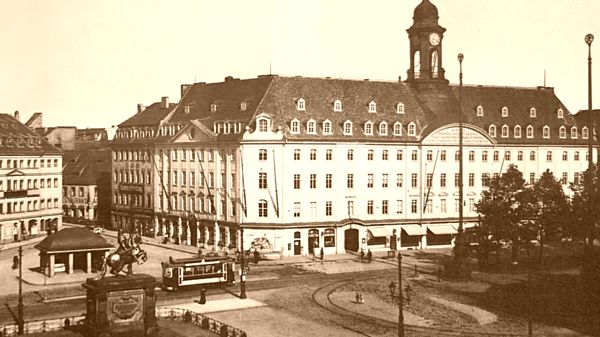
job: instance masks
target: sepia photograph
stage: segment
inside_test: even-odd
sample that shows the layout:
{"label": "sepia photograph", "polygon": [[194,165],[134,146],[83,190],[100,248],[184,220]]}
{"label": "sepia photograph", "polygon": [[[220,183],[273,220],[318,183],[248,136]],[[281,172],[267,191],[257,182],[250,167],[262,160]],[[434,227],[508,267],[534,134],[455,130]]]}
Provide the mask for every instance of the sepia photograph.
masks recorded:
{"label": "sepia photograph", "polygon": [[0,0],[0,239],[0,337],[27,335],[34,337],[250,337],[285,337],[565,336],[600,336],[600,137],[600,108],[594,109],[595,83],[600,87],[600,70],[593,71],[600,29],[600,2],[589,0],[524,1],[402,0],[355,2],[336,0],[201,0],[151,1]]}

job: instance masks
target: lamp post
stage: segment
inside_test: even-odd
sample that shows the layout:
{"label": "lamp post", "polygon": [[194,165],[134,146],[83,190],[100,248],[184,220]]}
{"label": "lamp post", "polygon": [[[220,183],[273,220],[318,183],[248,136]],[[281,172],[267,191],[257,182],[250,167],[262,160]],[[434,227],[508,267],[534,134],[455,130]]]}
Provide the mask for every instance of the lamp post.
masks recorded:
{"label": "lamp post", "polygon": [[240,224],[240,237],[241,259],[241,263],[240,270],[241,268],[240,281],[240,299],[245,299],[247,298],[246,294],[245,283],[245,261],[244,244],[243,246],[244,239],[244,235],[243,228]]}
{"label": "lamp post", "polygon": [[23,303],[22,284],[22,267],[23,263],[22,258],[22,246],[20,245],[18,249],[19,261],[19,279],[18,302],[17,310],[18,324],[18,334],[23,336],[24,332],[24,307]]}
{"label": "lamp post", "polygon": [[585,37],[585,41],[588,46],[588,111],[589,117],[588,146],[588,166],[590,173],[593,165],[592,154],[592,140],[594,132],[593,118],[592,111],[592,66],[591,49],[591,45],[594,39],[593,34],[587,34]]}
{"label": "lamp post", "polygon": [[400,252],[399,251],[398,258],[398,286],[399,290],[398,303],[398,337],[404,337],[404,327],[403,306],[403,298],[402,275],[402,265],[401,267],[402,260],[402,256]]}

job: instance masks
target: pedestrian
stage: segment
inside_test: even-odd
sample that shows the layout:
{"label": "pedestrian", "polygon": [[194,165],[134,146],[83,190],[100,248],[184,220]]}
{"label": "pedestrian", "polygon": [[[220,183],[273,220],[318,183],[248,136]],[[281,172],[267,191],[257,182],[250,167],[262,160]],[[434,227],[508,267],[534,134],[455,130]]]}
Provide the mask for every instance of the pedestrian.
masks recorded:
{"label": "pedestrian", "polygon": [[324,256],[324,251],[322,247],[320,250],[320,260],[323,260]]}
{"label": "pedestrian", "polygon": [[368,263],[371,263],[372,259],[372,254],[370,250],[370,248],[367,253],[367,259]]}
{"label": "pedestrian", "polygon": [[258,264],[260,256],[259,252],[255,248],[253,255],[254,259],[254,263],[257,264]]}
{"label": "pedestrian", "polygon": [[363,262],[365,254],[364,253],[363,249],[361,249],[360,252],[359,256],[360,258],[360,262]]}
{"label": "pedestrian", "polygon": [[19,257],[18,255],[14,255],[13,260],[13,264],[12,269],[17,269],[19,265]]}

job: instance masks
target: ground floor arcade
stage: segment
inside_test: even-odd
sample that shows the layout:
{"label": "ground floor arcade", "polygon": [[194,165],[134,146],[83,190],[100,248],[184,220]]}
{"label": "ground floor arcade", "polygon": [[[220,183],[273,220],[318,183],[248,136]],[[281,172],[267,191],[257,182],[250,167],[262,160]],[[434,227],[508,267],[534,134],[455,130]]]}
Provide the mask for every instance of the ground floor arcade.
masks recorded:
{"label": "ground floor arcade", "polygon": [[0,242],[14,242],[22,240],[28,237],[58,231],[62,226],[62,217],[54,215],[45,216],[27,217],[2,220],[0,218]]}

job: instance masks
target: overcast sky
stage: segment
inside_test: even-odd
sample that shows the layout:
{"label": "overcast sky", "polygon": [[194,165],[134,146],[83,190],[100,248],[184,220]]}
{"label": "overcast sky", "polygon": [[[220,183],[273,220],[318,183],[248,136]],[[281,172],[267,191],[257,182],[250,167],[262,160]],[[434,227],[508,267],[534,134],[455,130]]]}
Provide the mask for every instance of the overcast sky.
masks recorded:
{"label": "overcast sky", "polygon": [[[187,1],[115,0],[0,0],[0,112],[9,114],[19,109],[23,123],[35,112],[44,112],[44,126],[68,125],[82,127],[109,127],[120,123],[135,113],[137,103],[148,105],[167,95],[173,101],[178,101],[180,84],[198,82],[221,82],[225,76],[251,78],[271,72],[279,75],[391,80],[405,79],[409,63],[409,46],[406,30],[412,23],[413,10],[422,0],[385,0],[363,1],[331,0],[191,0]],[[594,106],[600,107],[600,27],[600,0],[431,0],[439,9],[440,24],[447,29],[443,41],[443,64],[450,83],[458,83],[457,53],[464,52],[463,70],[465,84],[536,87],[543,84],[546,69],[546,85],[554,87],[558,96],[572,113],[587,108],[587,46],[583,39],[587,32],[598,36],[591,48],[594,59]]]}

